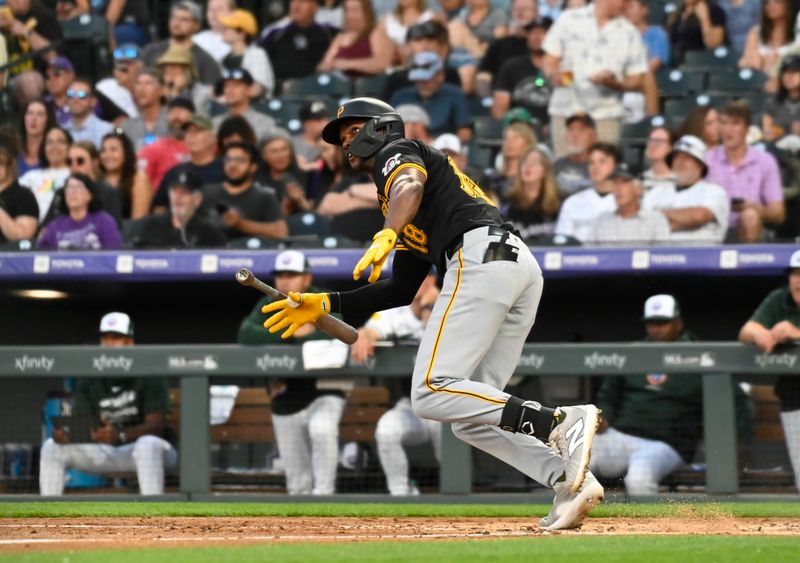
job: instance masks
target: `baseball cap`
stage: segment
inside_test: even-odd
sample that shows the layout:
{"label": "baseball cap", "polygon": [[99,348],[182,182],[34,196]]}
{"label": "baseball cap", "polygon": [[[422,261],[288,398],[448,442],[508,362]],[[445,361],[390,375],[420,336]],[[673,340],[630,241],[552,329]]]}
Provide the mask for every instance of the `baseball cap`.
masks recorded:
{"label": "baseball cap", "polygon": [[566,121],[566,125],[568,126],[577,121],[581,122],[587,126],[592,128],[596,128],[596,124],[593,118],[588,114],[583,112],[579,112],[572,115],[568,117]]}
{"label": "baseball cap", "polygon": [[116,48],[113,53],[114,62],[128,62],[138,60],[141,56],[141,51],[136,44],[126,43]]}
{"label": "baseball cap", "polygon": [[609,176],[609,179],[613,179],[617,178],[621,179],[630,180],[636,179],[638,175],[633,168],[633,167],[624,162],[620,162],[615,168]]}
{"label": "baseball cap", "polygon": [[188,47],[177,45],[171,45],[156,61],[156,66],[161,66],[167,64],[174,64],[190,66],[194,67],[194,64],[191,51]]}
{"label": "baseball cap", "polygon": [[184,131],[193,125],[205,130],[209,130],[209,131],[213,129],[213,124],[211,120],[207,117],[203,115],[195,113],[190,120],[184,123],[182,127]]}
{"label": "baseball cap", "polygon": [[169,183],[169,188],[178,187],[184,187],[190,191],[198,191],[202,189],[202,181],[198,174],[192,170],[183,170]]}
{"label": "baseball cap", "polygon": [[134,327],[129,315],[121,312],[110,312],[103,316],[100,323],[99,331],[101,335],[103,334],[112,333],[132,337],[134,336]]}
{"label": "baseball cap", "polygon": [[426,81],[432,79],[443,67],[443,63],[439,55],[431,51],[424,51],[414,55],[413,61],[410,67],[408,77],[410,81]]}
{"label": "baseball cap", "polygon": [[457,136],[451,133],[444,133],[436,138],[433,143],[433,147],[443,152],[451,152],[456,154],[460,154],[462,150],[462,145]]}
{"label": "baseball cap", "polygon": [[677,319],[681,316],[679,304],[672,295],[664,294],[658,294],[647,299],[645,303],[643,321],[667,321]]}
{"label": "baseball cap", "polygon": [[674,144],[672,150],[666,157],[666,161],[669,166],[672,166],[672,161],[675,154],[681,152],[690,155],[702,164],[704,177],[706,175],[708,168],[705,161],[707,149],[706,144],[700,139],[693,135],[684,135]]}
{"label": "baseball cap", "polygon": [[787,274],[793,270],[800,269],[800,250],[797,250],[792,254],[790,258],[788,267],[786,269]]}
{"label": "baseball cap", "polygon": [[54,68],[64,71],[75,73],[74,66],[68,58],[63,56],[57,56],[49,62],[48,66]]}
{"label": "baseball cap", "polygon": [[514,107],[507,112],[503,119],[504,127],[516,122],[522,122],[530,125],[534,118],[528,109],[521,107]]}
{"label": "baseball cap", "polygon": [[328,111],[325,102],[318,100],[312,100],[302,106],[299,112],[299,117],[301,121],[305,121],[313,119],[324,119],[328,117]]}
{"label": "baseball cap", "polygon": [[295,250],[285,250],[276,256],[275,264],[273,274],[288,272],[289,273],[306,273],[310,272],[310,267],[308,261],[302,252]]}
{"label": "baseball cap", "polygon": [[430,127],[430,116],[424,108],[415,104],[401,104],[395,109],[400,116],[404,123],[418,123],[426,127]]}
{"label": "baseball cap", "polygon": [[190,0],[181,0],[174,3],[172,7],[172,11],[178,9],[182,9],[189,12],[193,18],[198,22],[202,22],[203,18],[202,9],[199,4]]}
{"label": "baseball cap", "polygon": [[252,13],[246,10],[241,9],[237,9],[228,14],[219,18],[220,23],[226,27],[242,31],[252,37],[256,36],[258,33],[258,25],[256,20]]}
{"label": "baseball cap", "polygon": [[218,96],[222,93],[225,82],[233,80],[241,82],[248,86],[254,83],[253,77],[247,69],[240,67],[230,68],[223,69],[221,77],[215,86],[215,92]]}
{"label": "baseball cap", "polygon": [[443,35],[447,36],[447,31],[443,24],[435,20],[427,20],[427,21],[414,24],[409,27],[406,33],[406,42],[422,39],[435,39]]}
{"label": "baseball cap", "polygon": [[522,26],[524,30],[529,31],[535,28],[539,28],[547,30],[552,26],[553,20],[548,17],[537,17],[529,22]]}
{"label": "baseball cap", "polygon": [[177,97],[173,98],[167,103],[167,109],[178,108],[183,108],[188,110],[193,113],[196,111],[194,102],[190,99],[182,96]]}
{"label": "baseball cap", "polygon": [[781,62],[780,69],[781,73],[788,70],[800,70],[800,54],[792,54],[784,57]]}

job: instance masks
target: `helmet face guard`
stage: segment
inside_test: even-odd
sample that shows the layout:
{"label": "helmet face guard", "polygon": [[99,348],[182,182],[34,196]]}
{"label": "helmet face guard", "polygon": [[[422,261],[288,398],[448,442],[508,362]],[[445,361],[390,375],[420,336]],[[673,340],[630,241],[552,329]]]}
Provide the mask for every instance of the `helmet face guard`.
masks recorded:
{"label": "helmet face guard", "polygon": [[398,113],[385,113],[366,122],[352,142],[348,150],[351,154],[360,158],[367,159],[371,157],[387,143],[394,140],[404,138],[404,125]]}

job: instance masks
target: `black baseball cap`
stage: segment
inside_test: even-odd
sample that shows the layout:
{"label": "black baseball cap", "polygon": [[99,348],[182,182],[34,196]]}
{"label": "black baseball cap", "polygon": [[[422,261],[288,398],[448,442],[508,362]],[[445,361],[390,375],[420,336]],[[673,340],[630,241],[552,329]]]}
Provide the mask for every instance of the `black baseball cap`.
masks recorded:
{"label": "black baseball cap", "polygon": [[540,28],[545,30],[549,30],[553,23],[552,19],[548,17],[538,17],[528,22],[522,26],[525,31],[529,31],[535,28]]}
{"label": "black baseball cap", "polygon": [[780,72],[791,70],[795,71],[800,70],[800,54],[792,54],[784,57],[781,62],[780,68]]}
{"label": "black baseball cap", "polygon": [[566,125],[568,126],[577,121],[579,121],[591,128],[596,129],[596,124],[593,118],[587,113],[579,112],[581,113],[576,113],[568,117],[566,121]]}
{"label": "black baseball cap", "polygon": [[615,168],[609,176],[609,179],[620,179],[631,180],[636,179],[638,175],[632,166],[624,162],[620,162]]}
{"label": "black baseball cap", "polygon": [[190,191],[198,191],[202,190],[202,181],[199,175],[195,171],[187,169],[188,170],[181,170],[175,178],[170,182],[169,187],[171,189],[175,187],[184,187]]}
{"label": "black baseball cap", "polygon": [[178,96],[168,101],[167,108],[169,109],[176,108],[183,108],[188,110],[194,114],[196,111],[195,105],[192,100],[186,97]]}

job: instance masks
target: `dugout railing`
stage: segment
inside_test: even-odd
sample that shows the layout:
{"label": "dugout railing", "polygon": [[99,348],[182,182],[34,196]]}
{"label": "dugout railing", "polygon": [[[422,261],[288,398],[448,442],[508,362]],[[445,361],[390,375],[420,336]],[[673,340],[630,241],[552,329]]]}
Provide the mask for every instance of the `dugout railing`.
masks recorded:
{"label": "dugout railing", "polygon": [[[123,349],[88,346],[42,347],[0,347],[0,378],[107,377],[121,376],[138,377],[166,376],[180,379],[179,491],[187,499],[207,498],[211,491],[209,403],[209,380],[230,377],[407,377],[412,371],[416,346],[378,347],[374,360],[365,365],[323,370],[304,370],[301,348],[293,346],[242,347],[233,345],[149,346],[141,345]],[[762,353],[755,347],[723,342],[696,342],[677,344],[530,344],[525,346],[517,371],[517,375],[577,376],[638,374],[652,372],[689,376],[703,374],[704,431],[706,454],[706,494],[734,494],[738,492],[737,443],[733,393],[734,377],[745,376],[767,382],[776,375],[800,375],[800,346],[788,346],[770,354]],[[443,434],[440,492],[444,494],[469,494],[472,488],[470,448],[446,429]]]}

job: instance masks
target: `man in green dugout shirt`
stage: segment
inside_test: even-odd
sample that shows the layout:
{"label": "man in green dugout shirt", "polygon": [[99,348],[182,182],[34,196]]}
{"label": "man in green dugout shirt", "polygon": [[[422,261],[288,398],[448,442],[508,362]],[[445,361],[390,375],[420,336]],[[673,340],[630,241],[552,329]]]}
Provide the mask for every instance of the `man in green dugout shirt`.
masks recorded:
{"label": "man in green dugout shirt", "polygon": [[[739,341],[754,344],[766,353],[772,353],[776,347],[784,343],[800,341],[800,249],[792,254],[786,272],[788,276],[788,285],[775,290],[768,295],[741,329],[739,335]],[[774,390],[781,403],[781,419],[794,474],[796,487],[800,492],[800,377],[792,375],[778,377]]]}

